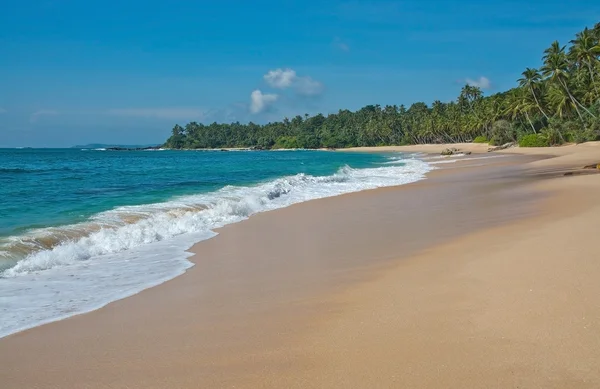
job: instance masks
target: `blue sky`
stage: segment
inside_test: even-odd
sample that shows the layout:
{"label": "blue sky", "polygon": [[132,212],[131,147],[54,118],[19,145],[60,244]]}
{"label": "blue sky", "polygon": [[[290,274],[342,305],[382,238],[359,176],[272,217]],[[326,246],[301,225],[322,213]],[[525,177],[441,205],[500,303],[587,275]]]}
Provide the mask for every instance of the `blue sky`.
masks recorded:
{"label": "blue sky", "polygon": [[108,1],[25,1],[4,1],[0,6],[0,147],[56,147],[95,142],[136,144],[161,143],[175,123],[224,121],[265,122],[304,113],[335,112],[340,108],[357,109],[367,104],[410,104],[416,101],[453,100],[466,81],[482,85],[488,94],[511,88],[525,67],[539,67],[541,53],[555,38],[566,44],[579,31],[600,21],[600,1],[569,1],[422,1],[285,1]]}

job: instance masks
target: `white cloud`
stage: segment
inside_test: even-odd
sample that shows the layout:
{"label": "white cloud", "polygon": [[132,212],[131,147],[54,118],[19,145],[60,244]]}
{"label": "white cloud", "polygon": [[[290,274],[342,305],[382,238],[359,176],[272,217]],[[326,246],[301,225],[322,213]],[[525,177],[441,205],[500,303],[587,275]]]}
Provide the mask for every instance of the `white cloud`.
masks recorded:
{"label": "white cloud", "polygon": [[127,108],[111,109],[106,112],[110,115],[134,117],[156,118],[163,119],[171,119],[175,120],[180,119],[189,119],[202,120],[206,115],[207,111],[203,109],[197,108],[175,107],[168,108]]}
{"label": "white cloud", "polygon": [[333,42],[333,46],[339,50],[345,52],[349,52],[350,50],[350,48],[348,44],[343,42],[339,37],[336,37]]}
{"label": "white cloud", "polygon": [[319,95],[323,90],[323,85],[319,82],[315,80],[308,76],[304,77],[298,78],[295,87],[297,93],[303,95],[308,96],[312,96]]}
{"label": "white cloud", "polygon": [[30,115],[30,122],[33,123],[37,122],[40,117],[45,116],[55,116],[59,114],[59,112],[55,110],[46,109],[42,109],[35,112]]}
{"label": "white cloud", "polygon": [[272,87],[276,88],[283,89],[290,87],[297,79],[297,75],[295,71],[291,69],[280,69],[271,70],[263,76],[264,80]]}
{"label": "white cloud", "polygon": [[263,94],[261,90],[256,89],[251,93],[251,97],[250,112],[255,114],[263,111],[266,109],[278,99],[278,94]]}
{"label": "white cloud", "polygon": [[466,80],[465,80],[468,85],[478,87],[482,89],[488,89],[491,87],[491,83],[489,79],[483,76],[482,75],[479,79],[475,80],[467,78]]}
{"label": "white cloud", "polygon": [[349,48],[348,44],[342,42],[338,42],[337,45],[337,47],[341,50],[345,52],[349,52],[350,50],[350,46]]}
{"label": "white cloud", "polygon": [[312,96],[320,94],[323,90],[323,85],[309,76],[298,76],[296,72],[292,69],[287,68],[285,69],[277,68],[279,69],[271,70],[263,76],[268,85],[274,88],[281,89],[293,88],[298,95]]}

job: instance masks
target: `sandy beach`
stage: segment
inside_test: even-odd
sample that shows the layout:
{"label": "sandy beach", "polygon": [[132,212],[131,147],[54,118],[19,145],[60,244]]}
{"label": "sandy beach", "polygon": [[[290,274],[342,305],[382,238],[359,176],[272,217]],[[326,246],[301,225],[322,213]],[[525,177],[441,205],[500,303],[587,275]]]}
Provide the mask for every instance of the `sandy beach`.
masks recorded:
{"label": "sandy beach", "polygon": [[[444,164],[417,183],[317,200],[262,214],[218,230],[219,236],[193,246],[195,266],[179,277],[98,310],[28,330],[0,339],[0,387],[5,388],[522,388],[600,388],[600,264],[595,239],[598,234],[600,175],[581,167],[600,162],[600,141],[586,144],[542,149],[510,149],[502,152],[502,158],[476,159]],[[439,153],[447,144],[359,150]],[[451,147],[487,156],[487,145],[464,144]]]}

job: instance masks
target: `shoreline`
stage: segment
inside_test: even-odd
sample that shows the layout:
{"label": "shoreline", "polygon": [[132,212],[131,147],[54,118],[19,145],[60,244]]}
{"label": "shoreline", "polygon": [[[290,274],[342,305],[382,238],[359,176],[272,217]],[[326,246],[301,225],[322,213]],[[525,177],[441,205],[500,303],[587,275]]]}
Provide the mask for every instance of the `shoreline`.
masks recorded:
{"label": "shoreline", "polygon": [[[0,333],[0,339],[28,330],[51,323],[92,312],[112,303],[135,295],[147,289],[158,286],[183,274],[195,264],[188,259],[194,254],[189,250],[197,243],[214,237],[223,227],[218,227],[202,233],[202,240],[197,232],[192,236],[176,236],[171,238],[171,244],[167,241],[151,242],[156,250],[156,244],[167,244],[173,247],[177,246],[181,250],[169,251],[169,255],[178,257],[178,263],[171,261],[173,268],[166,274],[148,280],[142,284],[125,284],[123,292],[114,293],[110,296],[81,306],[66,308],[67,312],[41,320],[34,324],[21,325],[15,331],[16,326]],[[313,197],[308,199],[296,196],[290,200],[274,205],[268,205],[259,210],[254,209],[253,213],[234,220],[228,220],[225,225],[238,223],[262,213],[287,207],[296,204],[323,198],[332,197],[378,188],[380,184],[384,187],[404,185],[411,182],[425,179],[425,173],[434,168],[428,167],[423,163],[414,165],[412,170],[404,172],[402,167],[398,166],[400,170],[399,174],[390,176],[389,171],[381,175],[378,180],[357,181],[352,172],[343,172],[344,177],[351,185],[336,187],[323,193],[318,193]],[[268,181],[268,184],[277,183],[283,179],[289,184],[289,178],[295,179],[297,175],[287,177],[278,177]],[[328,185],[326,180],[332,176],[313,177],[321,185]],[[145,246],[132,248],[129,252],[140,251],[144,250]],[[244,188],[262,188],[261,184],[255,184]],[[149,259],[152,253],[147,251],[143,256]],[[390,165],[394,173],[398,173],[395,165]],[[277,187],[272,188],[268,187],[268,191],[281,190]],[[9,284],[6,291],[9,295],[12,291]],[[48,289],[47,294],[56,293],[53,289]],[[377,169],[380,165],[375,165],[367,169]],[[70,271],[76,273],[79,268],[75,268]],[[363,169],[349,169],[353,171],[359,171]],[[32,274],[30,278],[35,279],[36,275]],[[385,180],[393,176],[392,181]],[[324,183],[320,178],[325,178]],[[64,281],[69,282],[70,278]]]}
{"label": "shoreline", "polygon": [[[215,236],[228,225],[211,230],[212,236],[190,244],[181,254],[185,259],[186,265],[181,265],[178,270],[171,275],[167,276],[148,284],[135,289],[117,297],[94,305],[83,309],[74,313],[70,313],[47,319],[35,324],[27,325],[20,327],[15,331],[0,335],[0,340],[7,337],[45,325],[69,319],[69,318],[90,313],[103,308],[110,304],[136,295],[148,289],[157,287],[184,274],[197,264],[191,259],[195,254],[194,247],[198,244]],[[335,198],[336,197],[350,195],[366,191],[377,190],[383,190],[391,188],[397,188],[408,184],[401,184],[392,186],[361,190],[362,191],[344,193],[326,197],[325,198]],[[363,151],[379,153],[385,153],[391,151],[384,147],[382,151],[381,147],[371,151],[371,148],[351,150],[352,151]],[[432,162],[433,170],[426,173],[424,177],[419,180],[420,181],[425,179],[441,167],[436,165],[432,160],[427,162]],[[303,202],[321,200],[324,198],[317,198],[286,206],[287,207],[303,203]],[[450,159],[455,159],[459,162],[464,162],[455,155],[447,157]],[[404,153],[413,153],[416,151],[406,150],[406,146],[402,146]],[[269,210],[250,215],[253,217],[261,213],[273,211]],[[219,151],[219,149],[204,149],[203,151]],[[436,148],[442,147],[442,145],[431,145]],[[248,220],[245,219],[232,224],[236,224]],[[272,151],[286,151],[282,149]],[[274,209],[276,212],[282,208]],[[233,150],[245,150],[243,149],[230,149]],[[332,151],[330,150],[317,150],[320,151]],[[464,161],[471,159],[467,157]],[[391,150],[397,152],[397,150]]]}
{"label": "shoreline", "polygon": [[[277,347],[277,343],[287,344],[291,338],[301,338],[311,331],[312,325],[308,325],[308,328],[291,330],[298,326],[294,323],[297,319],[304,322],[297,312],[287,312],[289,309],[282,306],[291,301],[295,301],[293,307],[314,318],[320,318],[319,321],[329,314],[331,307],[329,297],[344,290],[353,290],[367,280],[376,280],[392,266],[399,263],[396,260],[399,252],[405,253],[401,257],[410,258],[431,246],[433,249],[461,237],[452,234],[460,231],[440,231],[442,240],[437,242],[432,235],[428,242],[420,242],[425,245],[422,249],[415,247],[412,250],[403,246],[390,247],[391,241],[394,238],[380,228],[377,233],[369,233],[366,238],[354,236],[354,239],[363,239],[366,248],[361,254],[379,258],[376,264],[360,263],[363,259],[356,258],[357,263],[340,274],[334,268],[340,264],[336,262],[341,259],[334,259],[338,255],[328,247],[332,242],[322,241],[316,235],[310,235],[312,240],[307,241],[326,251],[296,247],[294,240],[275,244],[280,247],[295,247],[302,251],[297,258],[307,258],[318,253],[319,259],[327,258],[336,263],[331,270],[321,263],[308,263],[296,269],[298,271],[293,274],[296,284],[290,283],[288,286],[285,279],[271,285],[269,290],[250,293],[258,307],[262,307],[262,313],[270,313],[280,319],[270,323],[265,318],[257,318],[254,312],[256,306],[234,304],[232,298],[235,292],[218,289],[220,286],[213,285],[217,280],[212,280],[212,285],[206,275],[203,278],[199,274],[201,266],[203,271],[207,271],[214,276],[221,275],[223,282],[232,283],[230,287],[242,289],[246,277],[254,278],[254,282],[274,282],[270,279],[264,279],[265,275],[256,274],[259,269],[273,275],[290,276],[290,269],[282,268],[277,262],[269,262],[269,265],[278,267],[274,269],[266,267],[266,262],[260,261],[254,265],[258,266],[258,270],[231,258],[238,258],[245,255],[249,255],[257,260],[260,257],[248,254],[247,247],[233,247],[232,243],[241,241],[249,244],[263,231],[272,224],[272,220],[294,220],[306,224],[314,223],[301,214],[308,210],[313,217],[323,213],[324,210],[341,207],[345,209],[355,208],[358,203],[364,207],[371,207],[368,211],[361,211],[362,216],[371,217],[372,214],[379,214],[377,222],[393,223],[393,220],[387,220],[385,213],[380,208],[382,203],[392,206],[395,204],[395,196],[409,196],[406,193],[413,191],[421,193],[421,196],[431,191],[431,186],[436,186],[441,189],[443,184],[452,184],[452,180],[474,180],[470,174],[480,174],[479,177],[485,177],[490,172],[487,166],[471,166],[457,169],[461,163],[458,162],[452,168],[440,169],[428,174],[432,176],[431,180],[423,180],[413,184],[347,194],[330,198],[296,204],[280,210],[254,215],[251,219],[218,229],[222,232],[217,238],[201,242],[193,247],[192,251],[201,252],[205,258],[190,258],[196,265],[182,275],[162,284],[145,290],[131,297],[111,303],[99,310],[73,317],[49,325],[44,325],[0,339],[4,347],[0,348],[0,365],[20,366],[21,369],[27,367],[7,359],[10,353],[4,350],[12,349],[14,352],[17,345],[26,347],[16,354],[25,356],[36,350],[39,351],[39,347],[31,343],[35,339],[49,339],[51,336],[58,336],[58,339],[80,339],[94,350],[102,350],[104,345],[90,343],[90,331],[85,329],[86,326],[92,325],[93,329],[105,340],[122,337],[125,334],[136,335],[137,339],[140,339],[140,334],[146,342],[158,332],[143,329],[141,334],[123,329],[122,335],[117,335],[122,331],[113,332],[117,329],[115,320],[118,322],[127,318],[124,323],[131,323],[141,319],[135,317],[135,313],[125,313],[131,310],[140,314],[148,321],[157,314],[156,309],[163,310],[168,307],[163,293],[169,295],[172,300],[175,297],[188,298],[188,304],[202,297],[196,294],[210,291],[212,286],[215,290],[221,290],[217,296],[217,302],[203,301],[200,306],[205,314],[209,314],[214,319],[224,315],[232,326],[228,335],[233,338],[227,341],[227,337],[220,336],[215,338],[221,339],[215,343],[208,335],[202,335],[207,344],[213,344],[211,349],[213,353],[207,352],[199,353],[207,357],[213,355],[221,358],[219,363],[224,363],[234,355],[226,350],[247,346],[246,352],[255,351],[256,347],[252,342],[239,337],[241,335],[233,324],[232,318],[252,319],[256,326],[250,326],[257,332],[260,323],[267,328],[272,328],[277,334],[277,328],[280,334],[282,329],[288,328],[287,332],[292,331],[282,338],[281,335],[273,336],[275,339],[261,337],[261,342],[273,343],[272,347]],[[489,220],[471,220],[474,225],[464,225],[457,229],[465,228],[468,230],[473,227],[486,226],[484,232],[494,227],[495,222],[497,225],[517,224],[522,221],[513,221],[512,217],[522,220],[523,215],[527,220],[532,220],[539,216],[526,215],[526,206],[523,210],[517,207],[513,211],[518,211],[518,215],[503,215],[501,213],[495,214],[493,209],[483,210],[490,213],[488,216],[496,215]],[[103,382],[98,374],[115,369],[102,364],[93,369],[90,367],[89,382],[95,382],[99,385]],[[344,227],[342,222],[336,223],[323,219],[322,223],[334,223],[330,233],[351,235],[354,232]],[[197,330],[203,329],[214,335],[219,331],[211,325],[209,319],[204,320]],[[213,382],[228,382],[223,376],[215,377],[214,371],[211,371],[210,365],[203,364],[204,372],[214,373],[209,375]],[[536,157],[537,162],[527,162],[528,165],[534,165],[538,169],[544,165],[555,166],[555,162],[547,162],[553,160],[540,160]],[[45,348],[46,352],[39,356],[35,360],[49,362],[46,358],[56,356],[56,352]],[[182,334],[175,333],[170,335],[174,339],[167,340],[163,346],[173,343],[180,344]],[[302,290],[298,290],[298,284],[311,285],[314,289],[309,297]],[[512,193],[506,195],[518,201],[523,201],[523,193]],[[198,282],[182,281],[185,278],[190,280],[195,277],[197,281],[199,276],[208,286],[198,286]],[[306,234],[297,228],[285,226],[292,229],[289,233],[292,236]],[[281,301],[268,294],[283,292],[285,298]],[[169,354],[173,362],[178,361],[184,366],[189,366],[174,354]],[[332,239],[342,244],[345,240],[344,237],[329,236],[329,240]],[[128,382],[139,382],[143,378],[134,374],[128,377],[134,380]],[[131,340],[138,347],[151,347],[143,342]],[[425,199],[416,197],[411,199],[418,205]],[[323,280],[322,277],[338,277],[334,282]],[[0,371],[0,378],[8,378],[17,379]],[[510,165],[512,162],[507,160],[499,162],[496,165]],[[500,173],[504,167],[501,167],[495,180],[505,179]],[[264,255],[268,255],[270,250],[263,253],[260,248],[251,245],[255,251],[258,250]],[[238,374],[238,377],[245,377],[244,380],[251,381],[247,374],[252,373]],[[459,185],[471,185],[461,181],[453,183],[460,190]],[[456,215],[448,215],[449,221],[457,222]],[[484,201],[488,207],[493,206],[493,202],[485,201],[485,198],[477,201]],[[347,218],[347,211],[336,216],[344,219]],[[129,355],[124,349],[116,355],[126,356]],[[185,312],[172,311],[173,314],[186,316]],[[125,371],[118,374],[123,376],[123,382],[127,381]],[[152,387],[152,381],[147,381],[144,387]],[[356,219],[348,224],[356,228]],[[325,312],[322,311],[323,304],[330,307]],[[497,194],[487,191],[486,196],[495,196]],[[379,198],[379,205],[374,204],[373,198]],[[111,329],[106,333],[106,328],[102,324],[108,324]],[[319,268],[324,274],[321,275],[314,273]],[[225,258],[225,263],[219,263],[218,258]],[[213,262],[206,263],[207,258],[213,258]],[[99,320],[101,324],[92,324],[93,321]],[[468,236],[473,233],[466,232],[462,236]],[[590,156],[579,156],[578,158],[590,158]],[[82,350],[78,345],[73,350]],[[325,287],[319,283],[330,283]],[[586,177],[577,177],[577,179],[589,179]],[[447,217],[443,215],[437,215],[437,218]],[[183,377],[171,377],[174,379],[183,379]],[[171,368],[177,369],[170,361]],[[229,303],[236,307],[226,307]],[[147,355],[152,360],[152,352]],[[223,350],[223,344],[229,345]],[[242,361],[234,362],[234,366]],[[461,172],[461,169],[471,172]],[[233,269],[227,266],[235,265]],[[523,161],[522,157],[515,157]],[[56,362],[60,368],[60,361]],[[280,311],[286,312],[283,316]],[[243,269],[245,272],[237,273]],[[156,328],[169,328],[160,326]],[[58,376],[53,379],[60,380]],[[248,296],[241,293],[240,296]],[[93,355],[86,352],[85,355]],[[237,281],[243,285],[236,284]],[[320,211],[315,213],[315,209]],[[276,230],[270,232],[274,234]],[[279,237],[283,239],[285,235]],[[344,312],[343,307],[340,312]],[[182,327],[178,327],[183,332]],[[269,350],[269,346],[264,349]],[[92,369],[96,374],[92,374]],[[285,377],[285,374],[279,375]]]}

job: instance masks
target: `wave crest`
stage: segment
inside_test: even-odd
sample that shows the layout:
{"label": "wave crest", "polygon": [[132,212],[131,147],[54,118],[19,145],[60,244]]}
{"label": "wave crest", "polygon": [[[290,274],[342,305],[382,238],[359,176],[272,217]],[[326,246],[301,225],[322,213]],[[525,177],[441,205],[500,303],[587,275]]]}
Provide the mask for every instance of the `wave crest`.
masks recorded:
{"label": "wave crest", "polygon": [[1,308],[3,319],[0,323],[0,337],[37,325],[99,308],[111,301],[129,296],[181,274],[193,264],[186,259],[191,255],[185,251],[196,242],[215,236],[214,229],[232,223],[240,221],[256,213],[285,207],[299,202],[380,187],[405,184],[422,179],[433,167],[424,162],[416,160],[405,160],[398,164],[366,169],[355,169],[345,166],[330,176],[315,176],[300,174],[285,177],[249,187],[229,186],[213,192],[175,198],[163,203],[121,207],[97,214],[84,223],[33,230],[21,235],[0,240],[0,294],[4,299]]}
{"label": "wave crest", "polygon": [[427,163],[416,160],[403,160],[403,165],[365,169],[354,169],[346,165],[330,176],[314,176],[302,174],[284,177],[251,187],[228,186],[214,192],[176,198],[168,202],[137,206],[126,206],[97,214],[87,222],[73,225],[35,230],[23,236],[14,237],[0,247],[0,256],[14,264],[0,274],[2,278],[12,277],[88,260],[93,257],[121,252],[143,245],[161,241],[186,233],[207,232],[224,225],[240,221],[256,213],[284,207],[299,202],[385,186],[399,185],[421,179],[431,168]]}

